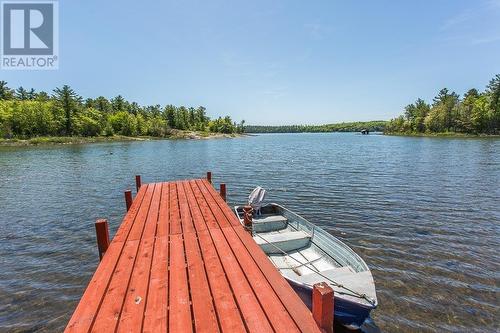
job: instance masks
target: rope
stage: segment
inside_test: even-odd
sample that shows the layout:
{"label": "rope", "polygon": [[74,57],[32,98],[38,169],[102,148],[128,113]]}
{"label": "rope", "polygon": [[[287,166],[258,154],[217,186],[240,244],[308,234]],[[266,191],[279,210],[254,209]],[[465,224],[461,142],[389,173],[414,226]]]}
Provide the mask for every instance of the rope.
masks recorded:
{"label": "rope", "polygon": [[[375,301],[366,295],[355,291],[339,283],[324,275],[318,270],[315,267],[314,269],[308,266],[304,266],[329,281],[333,285],[339,288],[344,289],[353,294],[349,294],[341,292],[338,293],[349,295],[355,297],[364,299],[372,305],[374,305]],[[260,235],[256,233],[256,235],[267,243],[275,248],[283,254],[291,258],[296,261],[300,264],[304,264],[303,263],[286,252],[274,244],[268,241]],[[305,283],[307,285],[312,287],[312,285]],[[297,266],[298,267],[301,265]]]}

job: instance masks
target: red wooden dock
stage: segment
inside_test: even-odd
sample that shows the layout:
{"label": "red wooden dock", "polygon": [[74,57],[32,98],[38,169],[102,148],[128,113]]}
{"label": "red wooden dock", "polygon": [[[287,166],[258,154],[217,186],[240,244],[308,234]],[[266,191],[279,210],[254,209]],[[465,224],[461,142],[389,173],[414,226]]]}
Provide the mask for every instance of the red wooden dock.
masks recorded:
{"label": "red wooden dock", "polygon": [[220,332],[316,332],[320,331],[311,313],[268,259],[246,230],[242,227],[230,208],[206,179],[146,184],[142,185],[130,208],[83,295],[66,328],[66,332]]}

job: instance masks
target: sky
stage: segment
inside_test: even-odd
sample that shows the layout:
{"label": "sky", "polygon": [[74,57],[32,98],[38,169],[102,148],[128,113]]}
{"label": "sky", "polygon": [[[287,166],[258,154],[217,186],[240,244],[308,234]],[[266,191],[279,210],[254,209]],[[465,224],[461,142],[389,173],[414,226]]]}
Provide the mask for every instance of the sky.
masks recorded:
{"label": "sky", "polygon": [[49,91],[66,83],[84,97],[113,97],[119,94],[142,105],[157,104],[166,105],[205,106],[210,116],[229,115],[236,121],[245,120],[247,124],[269,125],[288,124],[317,124],[353,121],[390,119],[402,113],[404,106],[421,97],[430,101],[443,86],[462,94],[474,87],[482,90],[493,76],[500,73],[500,0],[471,1],[451,0],[399,1],[278,1],[261,0],[245,1],[126,1],[67,0],[59,2],[59,69],[54,71],[0,71],[0,79],[8,82],[11,87],[22,87]]}

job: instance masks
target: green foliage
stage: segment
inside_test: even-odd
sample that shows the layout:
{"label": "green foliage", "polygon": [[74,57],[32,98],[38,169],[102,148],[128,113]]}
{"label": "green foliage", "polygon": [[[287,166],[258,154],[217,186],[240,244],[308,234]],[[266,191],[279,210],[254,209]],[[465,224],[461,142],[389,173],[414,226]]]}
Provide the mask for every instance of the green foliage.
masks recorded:
{"label": "green foliage", "polygon": [[228,133],[234,133],[235,131],[236,126],[232,122],[230,117],[228,116],[227,116],[223,118],[220,117],[217,119],[209,122],[208,127],[211,132]]}
{"label": "green foliage", "polygon": [[241,127],[233,123],[229,117],[221,118],[211,121],[207,115],[204,107],[193,108],[179,107],[168,105],[163,108],[159,105],[147,106],[143,107],[134,102],[130,103],[120,95],[110,100],[101,96],[94,99],[89,98],[84,101],[73,89],[66,85],[60,88],[56,88],[51,96],[44,92],[36,93],[34,89],[26,89],[20,87],[14,91],[8,87],[6,81],[0,81],[0,138],[30,138],[42,136],[60,137],[65,136],[76,136],[87,137],[120,135],[125,136],[142,136],[165,137],[170,135],[172,129],[233,133],[241,131]]}
{"label": "green foliage", "polygon": [[80,135],[85,137],[94,136],[98,136],[102,134],[105,123],[104,124],[102,116],[99,111],[93,108],[86,108],[77,114],[74,118],[74,131]]}
{"label": "green foliage", "polygon": [[485,91],[480,93],[475,89],[471,89],[466,93],[462,99],[454,92],[450,92],[445,88],[439,91],[438,95],[434,98],[431,106],[421,99],[419,99],[413,104],[406,106],[404,115],[391,120],[387,125],[385,129],[385,133],[405,133],[409,134],[418,133],[460,133],[483,134],[500,134],[500,75],[496,75],[490,82]]}
{"label": "green foliage", "polygon": [[8,100],[13,99],[14,95],[14,94],[13,90],[8,87],[6,81],[0,81],[0,100]]}
{"label": "green foliage", "polygon": [[54,89],[54,93],[53,98],[57,103],[64,111],[65,115],[65,135],[72,135],[72,116],[77,110],[81,105],[81,97],[76,94],[68,85],[64,85],[62,88],[58,88]]}
{"label": "green foliage", "polygon": [[383,131],[387,122],[385,121],[369,121],[367,122],[355,122],[320,125],[296,125],[274,126],[245,126],[243,122],[238,126],[247,133],[291,133],[314,132],[359,132],[366,129],[372,132]]}

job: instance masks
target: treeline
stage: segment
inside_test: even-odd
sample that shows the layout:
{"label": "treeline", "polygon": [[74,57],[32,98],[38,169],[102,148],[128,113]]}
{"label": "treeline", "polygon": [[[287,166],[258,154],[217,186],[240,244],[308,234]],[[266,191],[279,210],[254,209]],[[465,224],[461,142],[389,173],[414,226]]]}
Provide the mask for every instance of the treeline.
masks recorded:
{"label": "treeline", "polygon": [[403,133],[407,134],[418,133],[441,133],[448,132],[478,134],[500,134],[500,74],[497,74],[489,83],[484,92],[480,92],[476,89],[470,89],[462,98],[457,94],[445,88],[440,91],[430,104],[419,98],[415,103],[406,106],[404,114],[390,121],[387,125],[385,131],[387,133]]}
{"label": "treeline", "polygon": [[385,121],[370,121],[366,122],[353,122],[319,125],[301,125],[267,126],[260,126],[248,125],[243,128],[246,133],[298,133],[309,132],[313,133],[318,132],[359,132],[366,129],[372,132],[379,132],[383,131],[387,122]]}
{"label": "treeline", "polygon": [[114,135],[167,137],[172,133],[172,129],[201,131],[221,133],[232,133],[243,132],[243,121],[239,124],[234,123],[229,116],[210,119],[206,114],[206,109],[201,106],[197,108],[189,107],[168,105],[163,107],[159,105],[141,106],[134,102],[127,101],[120,95],[109,100],[104,97],[90,98],[84,99],[67,85],[54,89],[50,95],[43,91],[37,92],[33,89],[26,90],[22,86],[14,90],[8,87],[6,81],[0,81],[0,138],[30,138],[40,136],[110,136]]}

